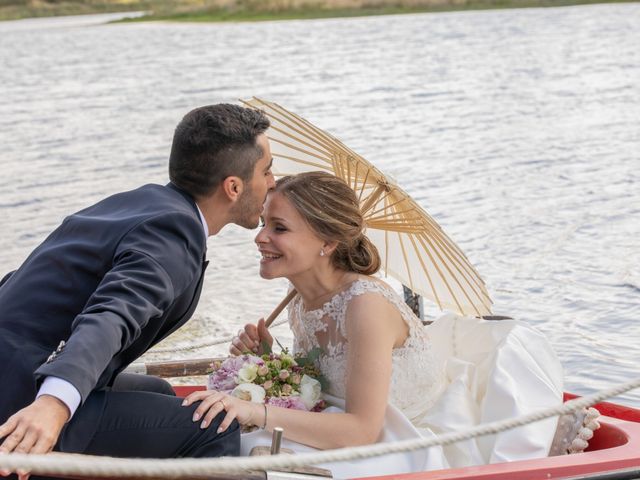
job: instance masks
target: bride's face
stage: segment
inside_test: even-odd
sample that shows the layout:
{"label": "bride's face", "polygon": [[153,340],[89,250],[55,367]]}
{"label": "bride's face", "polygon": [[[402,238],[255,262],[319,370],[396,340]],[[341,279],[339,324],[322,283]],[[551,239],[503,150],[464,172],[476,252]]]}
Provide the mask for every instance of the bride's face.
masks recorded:
{"label": "bride's face", "polygon": [[255,240],[262,257],[260,264],[260,276],[267,279],[283,277],[291,279],[312,269],[325,257],[320,257],[320,251],[326,243],[313,232],[304,219],[287,199],[281,193],[270,193],[264,206],[263,217],[263,224]]}

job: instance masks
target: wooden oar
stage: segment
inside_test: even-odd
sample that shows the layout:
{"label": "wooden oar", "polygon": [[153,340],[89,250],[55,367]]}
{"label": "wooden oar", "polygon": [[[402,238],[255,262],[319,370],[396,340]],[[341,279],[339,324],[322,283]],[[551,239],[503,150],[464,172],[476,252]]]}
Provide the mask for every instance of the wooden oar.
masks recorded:
{"label": "wooden oar", "polygon": [[192,359],[172,361],[164,361],[140,363],[136,363],[129,365],[125,371],[127,373],[135,373],[155,376],[164,378],[173,377],[208,375],[212,370],[212,362],[216,360],[223,360],[223,358],[202,358],[200,359]]}

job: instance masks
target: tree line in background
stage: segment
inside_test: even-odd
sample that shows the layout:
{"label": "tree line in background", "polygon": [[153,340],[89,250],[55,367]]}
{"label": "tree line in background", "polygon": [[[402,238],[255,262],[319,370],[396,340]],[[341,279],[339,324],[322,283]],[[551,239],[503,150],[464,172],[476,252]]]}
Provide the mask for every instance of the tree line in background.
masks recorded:
{"label": "tree line in background", "polygon": [[126,11],[146,11],[149,15],[143,19],[161,19],[215,21],[261,20],[295,18],[312,18],[367,15],[472,9],[535,7],[544,7],[596,3],[623,2],[633,2],[638,0],[0,0],[0,20],[46,16],[100,13]]}

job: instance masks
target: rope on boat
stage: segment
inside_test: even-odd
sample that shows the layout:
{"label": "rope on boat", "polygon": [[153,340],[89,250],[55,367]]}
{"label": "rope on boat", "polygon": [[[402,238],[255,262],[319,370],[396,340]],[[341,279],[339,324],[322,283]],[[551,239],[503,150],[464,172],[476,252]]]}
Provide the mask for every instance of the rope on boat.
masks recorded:
{"label": "rope on boat", "polygon": [[42,455],[14,454],[0,455],[0,470],[7,469],[13,471],[25,469],[35,474],[40,473],[97,477],[108,477],[131,476],[164,478],[182,476],[203,476],[215,474],[229,474],[260,470],[272,470],[367,458],[389,454],[417,450],[440,445],[447,445],[476,437],[494,434],[548,418],[573,412],[636,388],[640,387],[640,378],[595,393],[569,401],[559,406],[545,409],[518,417],[480,425],[462,432],[452,432],[435,437],[406,440],[402,441],[291,455],[284,454],[269,456],[239,457],[228,457],[208,459],[127,459],[108,457],[67,454]]}
{"label": "rope on boat", "polygon": [[[178,347],[154,348],[150,349],[146,354],[174,353],[178,352],[195,350],[217,345],[229,343],[235,338],[234,334],[229,336],[216,338],[208,342]],[[273,323],[271,327],[275,327],[287,323],[288,319],[285,318]]]}

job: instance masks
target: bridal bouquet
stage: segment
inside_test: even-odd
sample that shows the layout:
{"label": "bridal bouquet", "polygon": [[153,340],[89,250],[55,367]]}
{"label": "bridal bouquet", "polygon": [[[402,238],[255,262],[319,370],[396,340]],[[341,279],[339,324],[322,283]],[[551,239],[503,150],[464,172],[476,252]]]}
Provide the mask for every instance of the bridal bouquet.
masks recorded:
{"label": "bridal bouquet", "polygon": [[281,354],[271,352],[260,356],[249,354],[228,358],[223,361],[214,361],[212,365],[213,370],[208,379],[208,389],[223,391],[244,400],[287,408],[309,411],[322,411],[327,405],[321,397],[322,384],[324,380],[313,363],[319,352],[313,351],[306,357],[294,357],[284,348]]}

